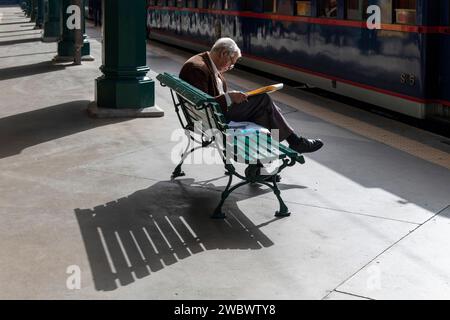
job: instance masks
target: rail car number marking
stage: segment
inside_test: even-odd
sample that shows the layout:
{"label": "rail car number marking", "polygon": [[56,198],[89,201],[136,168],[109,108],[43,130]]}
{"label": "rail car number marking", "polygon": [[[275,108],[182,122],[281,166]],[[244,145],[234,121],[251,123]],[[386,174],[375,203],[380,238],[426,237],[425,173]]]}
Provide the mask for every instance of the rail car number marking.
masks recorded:
{"label": "rail car number marking", "polygon": [[402,73],[400,78],[400,82],[403,84],[407,84],[411,86],[414,86],[416,82],[416,76],[414,74]]}

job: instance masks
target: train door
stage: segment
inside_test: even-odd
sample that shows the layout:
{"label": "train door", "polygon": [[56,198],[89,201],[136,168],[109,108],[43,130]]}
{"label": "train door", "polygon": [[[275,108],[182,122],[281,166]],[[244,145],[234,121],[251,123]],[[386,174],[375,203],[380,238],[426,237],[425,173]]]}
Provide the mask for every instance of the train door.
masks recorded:
{"label": "train door", "polygon": [[441,0],[441,15],[440,40],[440,63],[439,67],[440,75],[440,98],[438,110],[438,116],[450,119],[450,50],[450,0]]}

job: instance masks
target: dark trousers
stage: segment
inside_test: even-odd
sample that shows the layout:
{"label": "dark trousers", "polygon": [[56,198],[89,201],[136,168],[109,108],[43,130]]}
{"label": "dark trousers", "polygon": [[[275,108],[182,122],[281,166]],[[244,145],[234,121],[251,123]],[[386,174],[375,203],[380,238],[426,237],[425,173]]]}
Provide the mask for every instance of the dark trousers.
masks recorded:
{"label": "dark trousers", "polygon": [[253,97],[249,97],[248,101],[241,104],[234,104],[229,108],[225,115],[227,121],[244,122],[253,122],[270,130],[277,129],[279,130],[279,138],[280,142],[284,140],[291,135],[294,131],[285,118],[281,113],[281,111],[268,94],[261,94]]}
{"label": "dark trousers", "polygon": [[94,8],[93,11],[94,18],[94,22],[95,26],[101,26],[102,24],[102,13],[101,8]]}

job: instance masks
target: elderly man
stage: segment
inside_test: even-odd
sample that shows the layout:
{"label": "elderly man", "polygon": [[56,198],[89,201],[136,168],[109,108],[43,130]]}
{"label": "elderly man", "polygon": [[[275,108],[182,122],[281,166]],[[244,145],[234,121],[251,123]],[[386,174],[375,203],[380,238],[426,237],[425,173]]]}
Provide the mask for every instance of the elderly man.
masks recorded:
{"label": "elderly man", "polygon": [[228,91],[226,81],[222,74],[232,69],[237,62],[241,57],[241,51],[235,42],[229,38],[221,38],[215,43],[210,52],[201,53],[190,58],[184,65],[180,73],[180,78],[215,98],[220,105],[227,121],[246,122],[253,122],[270,130],[278,129],[280,142],[285,140],[289,143],[289,147],[300,153],[309,153],[319,150],[323,145],[322,141],[304,138],[297,135],[281,113],[279,109],[268,94],[264,94],[248,97],[245,93],[236,91]]}
{"label": "elderly man", "polygon": [[92,9],[93,7],[94,22],[95,26],[102,26],[102,1],[100,0],[93,0],[93,4]]}

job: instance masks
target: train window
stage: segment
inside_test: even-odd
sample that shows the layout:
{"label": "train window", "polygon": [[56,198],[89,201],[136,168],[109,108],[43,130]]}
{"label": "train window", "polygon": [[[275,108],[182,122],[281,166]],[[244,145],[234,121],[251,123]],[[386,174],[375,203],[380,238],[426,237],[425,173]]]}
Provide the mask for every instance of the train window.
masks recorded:
{"label": "train window", "polygon": [[245,7],[245,9],[243,10],[251,11],[259,13],[275,13],[276,11],[276,5],[277,1],[275,0],[253,0],[251,1],[244,1],[243,8]]}
{"label": "train window", "polygon": [[176,0],[176,6],[179,7],[185,7],[185,0]]}
{"label": "train window", "polygon": [[296,15],[301,16],[311,16],[311,1],[296,1]]}
{"label": "train window", "polygon": [[222,6],[222,0],[209,0],[208,3],[208,8],[210,9],[214,9],[219,10],[223,9]]}
{"label": "train window", "polygon": [[223,3],[224,10],[237,11],[241,10],[243,8],[242,4],[240,0],[224,0]]}
{"label": "train window", "polygon": [[251,1],[247,0],[243,0],[241,1],[237,1],[239,4],[239,10],[244,11],[250,11],[251,9]]}
{"label": "train window", "polygon": [[320,17],[331,18],[336,18],[337,16],[337,0],[318,0],[319,10],[319,15]]}
{"label": "train window", "polygon": [[187,0],[187,7],[190,8],[195,8],[196,6],[196,1],[194,0]]}
{"label": "train window", "polygon": [[277,13],[285,15],[294,15],[294,4],[292,0],[277,0]]}
{"label": "train window", "polygon": [[197,8],[205,8],[206,6],[206,0],[197,0]]}
{"label": "train window", "polygon": [[398,24],[408,24],[412,25],[416,24],[416,0],[395,0],[394,4],[395,22]]}
{"label": "train window", "polygon": [[268,13],[276,13],[277,11],[277,0],[264,0],[263,3],[263,12]]}
{"label": "train window", "polygon": [[367,13],[366,13],[368,5],[368,0],[346,0],[346,18],[350,20],[365,20],[367,16]]}

